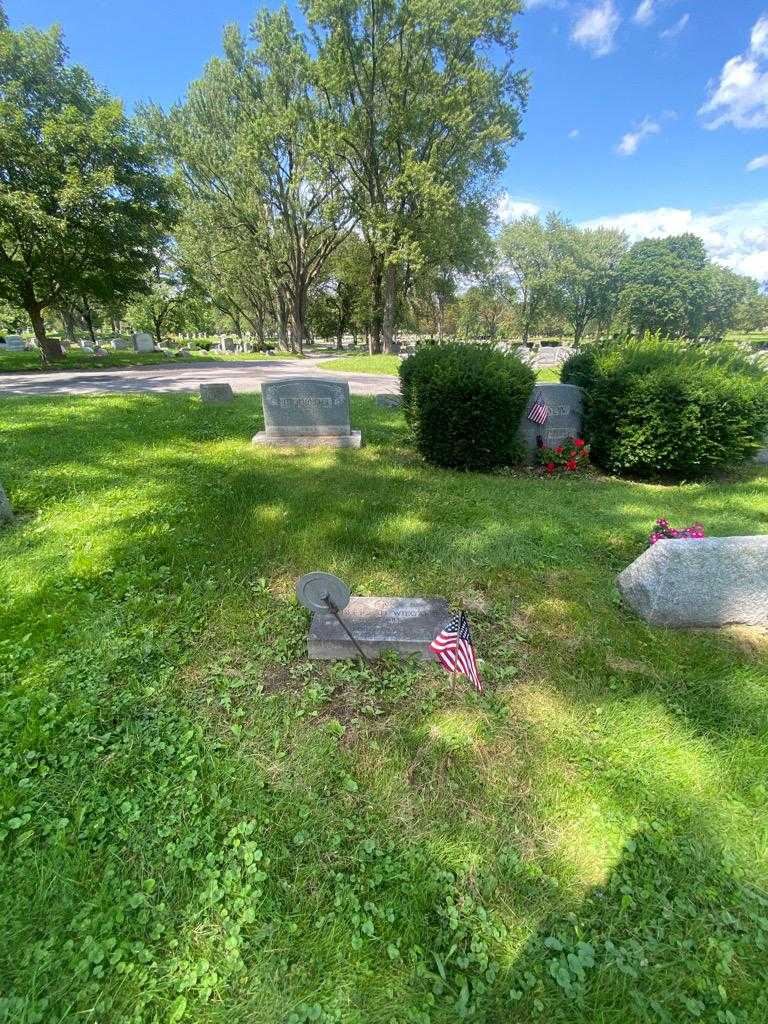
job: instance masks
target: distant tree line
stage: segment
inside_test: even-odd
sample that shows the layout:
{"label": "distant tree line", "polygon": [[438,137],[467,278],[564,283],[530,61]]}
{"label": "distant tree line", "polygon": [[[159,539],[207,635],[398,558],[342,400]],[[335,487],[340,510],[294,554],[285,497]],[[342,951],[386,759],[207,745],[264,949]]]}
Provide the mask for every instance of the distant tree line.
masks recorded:
{"label": "distant tree line", "polygon": [[286,8],[258,12],[246,36],[232,25],[224,33],[223,56],[212,59],[182,101],[166,111],[149,105],[132,117],[80,67],[70,65],[60,29],[12,31],[0,5],[0,317],[9,331],[31,327],[47,360],[63,355],[56,331],[72,339],[131,326],[152,331],[158,340],[169,333],[227,331],[299,351],[315,337],[360,339],[373,352],[392,350],[396,330],[470,338],[523,336],[554,326],[579,340],[588,332],[659,330],[671,336],[718,337],[727,329],[765,326],[765,299],[756,283],[710,263],[701,241],[691,236],[628,245],[620,231],[578,228],[557,216],[520,218],[497,232],[493,220],[496,182],[520,133],[528,81],[514,66],[516,5],[500,0],[303,0],[304,30],[300,32]]}

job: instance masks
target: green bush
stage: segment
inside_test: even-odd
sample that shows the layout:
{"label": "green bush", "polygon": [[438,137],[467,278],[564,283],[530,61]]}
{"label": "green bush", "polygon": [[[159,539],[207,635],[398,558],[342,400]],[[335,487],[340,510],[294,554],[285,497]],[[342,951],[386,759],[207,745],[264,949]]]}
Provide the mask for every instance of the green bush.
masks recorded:
{"label": "green bush", "polygon": [[449,345],[423,348],[402,363],[400,373],[404,412],[413,429],[418,450],[432,463],[446,467],[484,470],[518,461],[520,454],[516,438],[520,418],[535,382],[535,373],[515,355],[502,352],[489,345]]}
{"label": "green bush", "polygon": [[648,479],[694,479],[738,465],[748,459],[763,444],[768,428],[768,374],[728,345],[703,346],[649,336],[641,340],[601,344],[571,357],[564,365],[561,380],[585,388],[585,434],[591,442],[591,460],[609,472]]}

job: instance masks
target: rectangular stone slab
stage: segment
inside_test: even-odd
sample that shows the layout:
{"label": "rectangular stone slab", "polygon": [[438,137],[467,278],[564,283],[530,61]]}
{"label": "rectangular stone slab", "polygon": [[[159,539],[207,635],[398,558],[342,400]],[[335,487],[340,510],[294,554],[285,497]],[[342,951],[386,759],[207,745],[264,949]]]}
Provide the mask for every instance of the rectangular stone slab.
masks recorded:
{"label": "rectangular stone slab", "polygon": [[[402,656],[418,655],[424,660],[435,660],[428,646],[450,618],[451,613],[448,603],[440,598],[353,597],[340,615],[368,657],[374,658],[387,651],[393,651]],[[310,658],[333,660],[357,658],[359,654],[339,623],[331,613],[314,613],[308,636],[308,653]]]}
{"label": "rectangular stone slab", "polygon": [[269,437],[286,436],[304,437],[313,434],[324,435],[350,435],[349,386],[346,381],[333,379],[323,380],[307,377],[292,377],[263,383],[261,391],[266,433]]}

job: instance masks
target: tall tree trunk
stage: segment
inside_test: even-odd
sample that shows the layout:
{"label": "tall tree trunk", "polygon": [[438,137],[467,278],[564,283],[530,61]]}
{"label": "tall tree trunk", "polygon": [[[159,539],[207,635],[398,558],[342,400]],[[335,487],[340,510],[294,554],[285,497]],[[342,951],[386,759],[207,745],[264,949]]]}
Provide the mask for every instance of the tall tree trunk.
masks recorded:
{"label": "tall tree trunk", "polygon": [[336,346],[337,350],[343,350],[343,336],[341,331],[339,330],[336,335]]}
{"label": "tall tree trunk", "polygon": [[81,313],[89,334],[93,347],[96,348],[98,344],[96,338],[93,323],[93,314],[88,300],[86,296],[83,296],[83,304]]}
{"label": "tall tree trunk", "polygon": [[396,288],[397,284],[397,267],[393,264],[388,264],[385,271],[384,280],[383,313],[381,347],[382,351],[388,353],[393,350],[394,335]]}
{"label": "tall tree trunk", "polygon": [[71,309],[64,307],[61,310],[61,316],[64,327],[64,331],[67,339],[71,344],[76,344],[77,340],[75,326],[75,320],[73,315]]}
{"label": "tall tree trunk", "polygon": [[369,354],[377,354],[381,352],[382,312],[382,280],[383,274],[380,257],[376,257],[372,264],[371,270],[372,310],[372,319],[368,341]]}
{"label": "tall tree trunk", "polygon": [[288,332],[288,314],[287,301],[284,289],[282,287],[277,289],[278,323],[278,337],[280,348],[284,351],[291,351],[292,348]]}
{"label": "tall tree trunk", "polygon": [[30,286],[24,307],[31,321],[36,340],[40,348],[44,362],[56,361],[64,359],[65,355],[58,340],[48,338],[46,332],[44,321],[42,315],[43,306],[37,301]]}
{"label": "tall tree trunk", "polygon": [[291,323],[292,349],[303,355],[304,334],[303,311],[303,292],[300,284],[295,284],[291,305]]}

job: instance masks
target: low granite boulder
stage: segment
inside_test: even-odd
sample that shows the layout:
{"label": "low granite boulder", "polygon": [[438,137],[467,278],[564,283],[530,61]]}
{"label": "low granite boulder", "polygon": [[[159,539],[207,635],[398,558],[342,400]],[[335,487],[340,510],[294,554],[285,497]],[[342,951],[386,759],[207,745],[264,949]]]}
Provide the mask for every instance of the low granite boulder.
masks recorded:
{"label": "low granite boulder", "polygon": [[768,625],[768,534],[691,540],[674,539],[658,541],[641,555],[617,577],[617,585],[623,599],[648,623],[675,628],[696,627],[717,627],[731,624]]}
{"label": "low granite boulder", "polygon": [[209,383],[205,384],[200,384],[199,389],[201,400],[205,403],[224,403],[232,401],[234,397],[231,385],[227,383]]}

